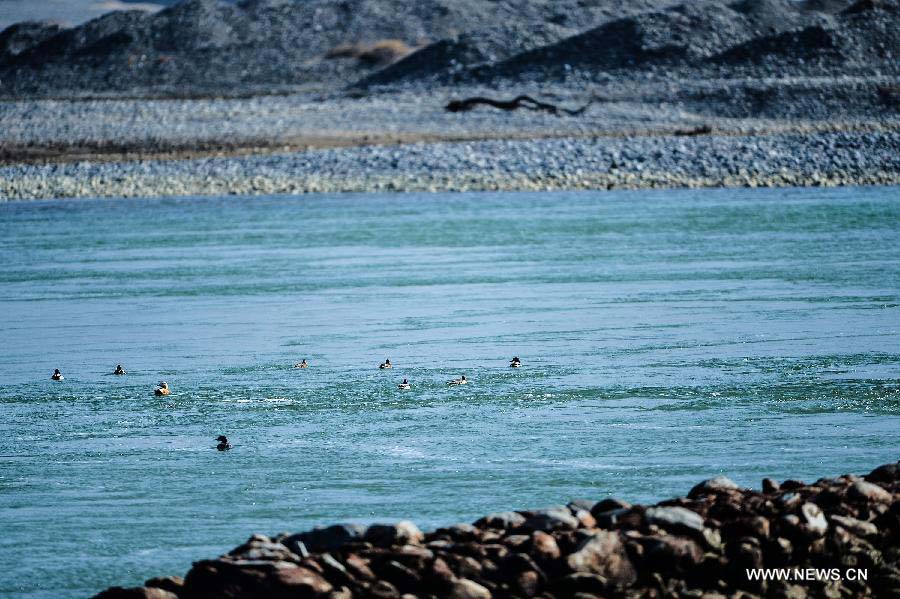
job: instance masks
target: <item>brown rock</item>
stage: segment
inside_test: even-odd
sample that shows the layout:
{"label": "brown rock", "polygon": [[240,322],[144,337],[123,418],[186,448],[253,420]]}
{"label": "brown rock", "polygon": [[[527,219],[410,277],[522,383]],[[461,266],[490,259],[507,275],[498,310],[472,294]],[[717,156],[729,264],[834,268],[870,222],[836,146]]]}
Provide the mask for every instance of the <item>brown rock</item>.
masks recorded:
{"label": "brown rock", "polygon": [[381,580],[374,583],[368,590],[369,595],[378,599],[399,599],[400,595],[399,591],[390,583],[383,580]]}
{"label": "brown rock", "polygon": [[873,483],[862,481],[855,481],[848,490],[848,496],[853,499],[859,501],[868,501],[889,504],[893,501],[893,495],[878,485]]}
{"label": "brown rock", "polygon": [[741,489],[738,485],[725,476],[718,476],[704,481],[703,481],[691,489],[688,494],[688,498],[695,498],[709,494],[713,494],[722,491]]}
{"label": "brown rock", "polygon": [[551,535],[541,531],[535,531],[531,537],[532,556],[536,559],[546,561],[552,561],[558,559],[561,554],[560,549],[554,537]]}
{"label": "brown rock", "polygon": [[579,524],[577,525],[581,528],[591,529],[596,527],[597,523],[595,519],[589,511],[581,509],[573,512],[575,517]]}
{"label": "brown rock", "polygon": [[829,518],[833,523],[842,527],[849,532],[857,536],[866,537],[878,536],[878,530],[877,526],[869,522],[862,521],[855,518],[837,515],[833,515]]}
{"label": "brown rock", "polygon": [[700,563],[703,558],[703,552],[697,543],[687,538],[668,535],[663,535],[655,537],[644,537],[643,542],[645,557],[645,563],[655,570],[665,572],[683,572]]}
{"label": "brown rock", "polygon": [[147,580],[144,584],[145,587],[154,587],[169,591],[178,595],[183,590],[184,584],[184,579],[179,576],[168,576],[166,577],[157,577]]}
{"label": "brown rock", "polygon": [[476,521],[475,526],[481,528],[485,528],[506,530],[518,528],[524,524],[526,519],[523,515],[513,511],[507,512],[499,512],[490,514]]}
{"label": "brown rock", "polygon": [[404,592],[412,592],[419,588],[421,584],[421,578],[419,574],[411,569],[396,561],[391,560],[384,565],[380,570],[380,574],[400,590]]}
{"label": "brown rock", "polygon": [[766,494],[770,494],[778,492],[780,490],[780,486],[778,482],[771,478],[764,478],[762,481],[762,492]]}
{"label": "brown rock", "polygon": [[382,547],[388,547],[392,545],[403,544],[420,544],[424,539],[424,535],[412,521],[401,521],[390,525],[376,524],[369,526],[364,535],[364,539],[374,545]]}
{"label": "brown rock", "polygon": [[332,585],[318,573],[303,567],[295,567],[291,568],[280,568],[275,571],[274,577],[280,590],[287,594],[299,597],[314,597],[318,595],[328,593],[333,590]]}
{"label": "brown rock", "polygon": [[557,508],[549,508],[532,512],[530,516],[525,522],[524,527],[531,530],[551,531],[560,530],[572,530],[578,528],[579,522],[572,514],[569,509],[562,507]]}
{"label": "brown rock", "polygon": [[591,510],[592,515],[596,516],[598,513],[602,513],[618,509],[628,509],[632,507],[630,503],[614,498],[606,498],[595,504]]}
{"label": "brown rock", "polygon": [[374,573],[371,569],[369,560],[363,558],[353,553],[345,555],[344,564],[349,574],[358,579],[369,581],[376,579]]}
{"label": "brown rock", "polygon": [[446,596],[447,599],[491,599],[492,593],[485,587],[469,579],[461,578],[452,582],[450,589]]}
{"label": "brown rock", "polygon": [[528,535],[521,535],[517,534],[515,535],[511,535],[504,537],[503,541],[506,546],[515,551],[517,551],[524,545],[530,541],[532,537]]}
{"label": "brown rock", "polygon": [[609,593],[611,585],[609,580],[598,574],[579,572],[568,575],[557,581],[554,585],[557,597],[571,597],[582,596],[605,597]]}
{"label": "brown rock", "polygon": [[353,599],[353,594],[351,590],[346,587],[342,587],[339,589],[335,590],[328,594],[328,599]]}
{"label": "brown rock", "polygon": [[892,483],[900,481],[900,462],[885,464],[876,468],[864,478],[866,481],[874,483]]}
{"label": "brown rock", "polygon": [[455,577],[455,575],[446,562],[441,558],[436,558],[434,562],[432,563],[429,574],[431,578],[441,582],[450,583]]}
{"label": "brown rock", "polygon": [[531,571],[523,571],[516,576],[515,585],[519,595],[526,597],[534,597],[539,591],[541,582],[541,578],[537,572]]}
{"label": "brown rock", "polygon": [[619,534],[611,531],[599,531],[586,539],[577,547],[576,551],[568,556],[566,560],[567,565],[573,572],[595,574],[602,576],[614,584],[623,586],[632,583],[636,577],[634,568],[628,557],[625,547]]}

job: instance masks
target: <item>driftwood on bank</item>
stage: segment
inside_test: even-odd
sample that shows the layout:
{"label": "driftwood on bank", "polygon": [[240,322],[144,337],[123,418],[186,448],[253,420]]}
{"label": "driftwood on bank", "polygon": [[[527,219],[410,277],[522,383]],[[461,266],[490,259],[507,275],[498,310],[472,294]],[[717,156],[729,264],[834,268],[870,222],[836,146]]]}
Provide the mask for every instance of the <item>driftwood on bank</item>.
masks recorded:
{"label": "driftwood on bank", "polygon": [[527,95],[520,95],[508,101],[477,96],[459,100],[453,100],[448,103],[445,108],[448,112],[466,112],[480,105],[485,105],[508,111],[512,111],[521,108],[534,111],[541,111],[556,115],[564,114],[570,116],[577,116],[581,114],[592,104],[596,101],[598,97],[593,97],[584,105],[576,109],[563,108],[553,104],[537,100]]}

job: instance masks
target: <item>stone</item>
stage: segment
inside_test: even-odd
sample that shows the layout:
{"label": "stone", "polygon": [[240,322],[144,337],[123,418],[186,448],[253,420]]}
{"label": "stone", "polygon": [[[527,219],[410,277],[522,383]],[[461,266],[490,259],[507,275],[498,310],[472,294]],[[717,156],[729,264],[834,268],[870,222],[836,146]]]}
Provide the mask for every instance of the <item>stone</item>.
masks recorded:
{"label": "stone", "polygon": [[518,528],[526,522],[526,518],[522,514],[512,511],[507,512],[499,512],[490,514],[480,519],[473,524],[480,528],[505,529],[506,530]]}
{"label": "stone", "polygon": [[369,560],[363,558],[355,554],[350,553],[344,557],[344,564],[349,574],[358,579],[370,581],[375,579],[375,573],[370,569]]}
{"label": "stone", "polygon": [[801,521],[810,532],[818,536],[824,535],[828,528],[828,523],[821,509],[815,504],[807,502],[802,505],[800,512]]}
{"label": "stone", "polygon": [[598,513],[603,513],[608,512],[611,510],[628,509],[632,507],[630,503],[614,498],[606,498],[596,503],[591,510],[592,515],[596,517]]}
{"label": "stone", "polygon": [[380,580],[371,585],[368,590],[370,596],[380,599],[399,599],[400,595],[399,591],[390,583],[388,581]]}
{"label": "stone", "polygon": [[424,535],[412,521],[401,521],[392,525],[375,524],[368,527],[365,532],[364,536],[364,540],[377,546],[386,547],[397,544],[420,544],[424,539]]}
{"label": "stone", "polygon": [[601,575],[581,572],[578,572],[568,575],[557,581],[555,585],[558,597],[603,597],[607,596],[611,585],[609,580]]}
{"label": "stone", "polygon": [[718,476],[705,480],[694,486],[688,494],[688,498],[694,498],[713,493],[725,490],[736,490],[741,488],[735,482],[724,476]]}
{"label": "stone", "polygon": [[704,518],[695,512],[683,507],[677,506],[669,506],[667,507],[655,507],[647,508],[644,515],[648,523],[656,525],[670,532],[697,533],[702,533],[704,526]]}
{"label": "stone", "polygon": [[893,499],[893,495],[878,485],[873,483],[862,481],[856,481],[850,487],[848,491],[848,497],[858,501],[870,501],[888,504],[892,503]]}
{"label": "stone", "polygon": [[183,590],[184,584],[184,579],[179,576],[169,576],[165,577],[157,577],[147,580],[144,584],[145,587],[153,587],[162,589],[177,594]]}
{"label": "stone", "polygon": [[576,499],[569,502],[567,506],[573,513],[573,514],[579,510],[583,510],[591,512],[597,502],[592,500],[584,499]]}
{"label": "stone", "polygon": [[579,527],[579,521],[571,513],[567,508],[549,508],[542,510],[538,510],[532,513],[525,523],[523,527],[533,530],[549,531],[560,530],[573,530]]}
{"label": "stone", "polygon": [[619,534],[613,531],[599,531],[580,543],[575,551],[566,558],[567,565],[571,571],[592,574],[597,574],[616,584],[624,586],[633,582],[637,576]]}
{"label": "stone", "polygon": [[575,517],[578,522],[578,527],[590,529],[595,528],[597,524],[596,520],[590,512],[586,510],[579,509],[579,510],[573,512]]}
{"label": "stone", "polygon": [[619,521],[622,516],[631,513],[631,509],[622,507],[602,512],[594,512],[594,516],[598,527],[603,528],[613,528]]}
{"label": "stone", "polygon": [[892,483],[900,481],[900,462],[895,463],[885,464],[876,468],[871,472],[865,476],[865,480],[872,483]]}
{"label": "stone", "polygon": [[762,492],[766,494],[770,494],[778,492],[780,490],[780,486],[778,482],[771,478],[764,478],[762,481]]}
{"label": "stone", "polygon": [[335,551],[348,543],[361,540],[366,528],[353,524],[338,524],[323,528],[316,528],[312,530],[287,537],[283,544],[296,553],[300,554],[297,542],[303,543],[304,547],[302,551],[311,551],[317,553]]}
{"label": "stone", "polygon": [[281,589],[297,596],[314,596],[331,592],[333,589],[332,585],[321,575],[306,568],[300,567],[286,568],[276,570],[274,575],[278,585]]}
{"label": "stone", "polygon": [[877,526],[869,522],[862,521],[848,516],[832,515],[830,519],[832,523],[840,526],[849,532],[857,536],[868,537],[873,537],[878,535],[878,530]]}
{"label": "stone", "polygon": [[461,578],[453,581],[447,594],[445,595],[446,599],[491,599],[492,593],[485,587],[471,580],[465,578]]}
{"label": "stone", "polygon": [[560,558],[561,552],[556,540],[553,536],[542,531],[535,531],[531,537],[532,554],[536,559],[546,561],[552,561]]}
{"label": "stone", "polygon": [[656,569],[679,572],[690,568],[700,563],[703,557],[703,552],[697,543],[690,539],[671,535],[660,535],[653,537],[645,537],[643,542],[645,556]]}
{"label": "stone", "polygon": [[524,597],[533,597],[538,593],[541,585],[541,578],[537,572],[531,571],[523,571],[516,576],[515,585],[518,594]]}

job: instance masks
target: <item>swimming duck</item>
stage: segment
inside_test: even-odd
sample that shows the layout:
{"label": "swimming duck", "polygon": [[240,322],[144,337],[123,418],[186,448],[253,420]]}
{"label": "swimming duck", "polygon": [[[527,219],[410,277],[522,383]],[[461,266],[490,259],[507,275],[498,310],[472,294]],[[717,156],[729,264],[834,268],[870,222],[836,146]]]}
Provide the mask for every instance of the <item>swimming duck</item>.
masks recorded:
{"label": "swimming duck", "polygon": [[51,379],[55,381],[60,381],[64,380],[64,378],[59,369],[55,369],[53,375],[52,373]]}
{"label": "swimming duck", "polygon": [[460,385],[464,385],[468,383],[467,379],[466,378],[464,374],[460,378],[451,380],[446,383],[450,386]]}
{"label": "swimming duck", "polygon": [[516,368],[521,367],[521,362],[520,360],[517,356],[512,359],[510,363],[510,367]]}
{"label": "swimming duck", "polygon": [[154,394],[158,396],[165,396],[170,394],[170,390],[168,385],[166,381],[161,381],[158,385],[156,389],[154,390]]}
{"label": "swimming duck", "polygon": [[124,375],[127,373],[124,369],[121,364],[118,364],[114,372],[115,375]]}
{"label": "swimming duck", "polygon": [[398,389],[403,390],[407,390],[411,389],[411,385],[410,384],[406,378],[404,378],[402,383],[398,385]]}
{"label": "swimming duck", "polygon": [[304,358],[301,362],[294,365],[295,368],[308,368],[309,366],[306,359]]}
{"label": "swimming duck", "polygon": [[392,365],[390,359],[385,359],[385,361],[379,365],[380,370],[381,369],[391,369]]}
{"label": "swimming duck", "polygon": [[223,435],[219,435],[216,440],[219,442],[217,446],[217,450],[222,451],[231,450],[232,446],[228,441],[227,437]]}

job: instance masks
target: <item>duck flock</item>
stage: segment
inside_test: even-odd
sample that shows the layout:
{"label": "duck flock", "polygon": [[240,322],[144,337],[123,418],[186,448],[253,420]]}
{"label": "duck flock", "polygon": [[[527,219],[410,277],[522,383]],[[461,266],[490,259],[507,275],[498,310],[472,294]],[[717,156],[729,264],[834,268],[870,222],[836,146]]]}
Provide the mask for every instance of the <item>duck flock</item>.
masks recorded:
{"label": "duck flock", "polygon": [[[166,396],[171,393],[171,389],[166,381],[160,381],[154,389],[154,395],[159,396]],[[233,448],[225,435],[219,435],[216,440],[218,443],[216,447],[219,451],[225,451]],[[459,377],[446,382],[448,386],[454,386],[465,385],[469,382],[464,374]],[[54,381],[63,381],[64,377],[59,368],[56,368],[50,378]],[[402,382],[398,384],[398,389],[403,390],[409,390],[413,387],[406,377]],[[519,368],[523,364],[517,355],[510,362],[509,366],[512,368]],[[307,369],[310,365],[305,358],[298,363],[294,364],[294,368],[303,369]],[[379,366],[379,369],[392,369],[393,365],[387,357]],[[112,374],[121,376],[127,374],[122,365],[118,364]]]}

